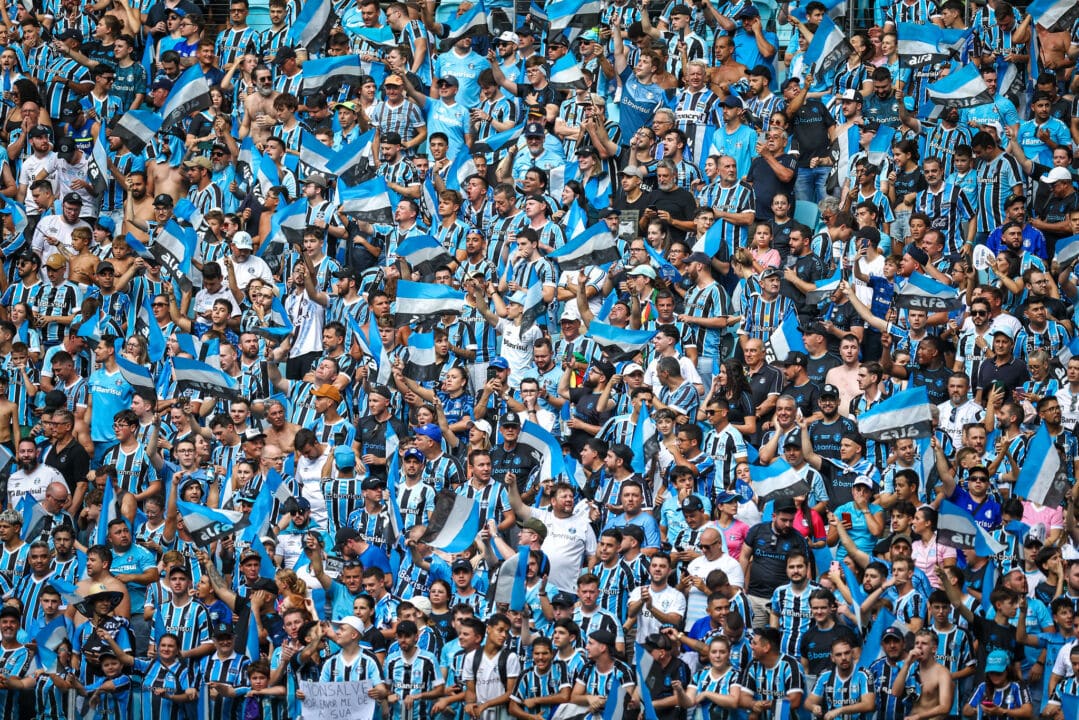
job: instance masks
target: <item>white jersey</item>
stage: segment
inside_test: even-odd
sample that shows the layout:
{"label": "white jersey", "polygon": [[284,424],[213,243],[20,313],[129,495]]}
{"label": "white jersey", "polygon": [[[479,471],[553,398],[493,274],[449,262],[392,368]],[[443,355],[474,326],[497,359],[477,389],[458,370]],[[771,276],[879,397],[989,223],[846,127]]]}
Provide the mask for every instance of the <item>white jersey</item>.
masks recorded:
{"label": "white jersey", "polygon": [[589,505],[583,501],[576,506],[572,515],[567,518],[558,518],[551,511],[540,509],[531,509],[531,516],[546,524],[548,534],[541,548],[551,562],[549,581],[561,591],[576,594],[577,579],[580,574],[584,559],[595,552],[597,543],[589,517]]}

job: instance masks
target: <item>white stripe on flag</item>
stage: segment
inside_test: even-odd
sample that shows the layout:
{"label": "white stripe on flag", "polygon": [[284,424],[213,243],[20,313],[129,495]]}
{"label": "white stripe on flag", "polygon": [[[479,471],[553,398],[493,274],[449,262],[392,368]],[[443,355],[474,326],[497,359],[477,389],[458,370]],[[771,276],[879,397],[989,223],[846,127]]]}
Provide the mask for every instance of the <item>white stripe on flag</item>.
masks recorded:
{"label": "white stripe on flag", "polygon": [[431,546],[444,552],[455,553],[462,552],[474,542],[479,532],[479,522],[478,507],[475,499],[457,495],[454,500],[452,508],[442,527],[438,531],[436,536],[427,543]]}

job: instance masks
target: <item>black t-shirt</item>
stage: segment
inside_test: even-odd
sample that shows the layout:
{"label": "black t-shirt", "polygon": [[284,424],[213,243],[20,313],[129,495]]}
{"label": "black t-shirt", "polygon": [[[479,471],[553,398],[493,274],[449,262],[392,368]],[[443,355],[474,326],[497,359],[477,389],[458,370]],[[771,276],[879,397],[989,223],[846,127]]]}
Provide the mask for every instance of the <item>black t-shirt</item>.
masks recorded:
{"label": "black t-shirt", "polygon": [[1016,640],[1016,627],[1009,624],[1002,625],[987,619],[983,615],[975,614],[969,626],[972,637],[978,641],[976,653],[977,660],[975,682],[980,682],[989,655],[995,651],[1005,651],[1011,658],[1013,663],[1022,661],[1023,655],[1023,650]]}
{"label": "black t-shirt", "polygon": [[[805,282],[812,283],[825,277],[825,270],[820,258],[813,253],[797,257],[788,257],[786,265],[794,269],[799,279]],[[800,316],[815,311],[815,307],[809,308],[806,303],[806,294],[784,278],[781,282],[780,294],[792,300]]]}
{"label": "black t-shirt", "polygon": [[819,389],[811,380],[807,380],[804,385],[798,386],[791,384],[786,385],[781,393],[784,395],[789,395],[795,399],[798,408],[802,411],[803,415],[807,417],[811,415],[816,411],[817,401],[819,397]]}
{"label": "black t-shirt", "polygon": [[[598,412],[597,407],[599,395],[587,387],[571,389],[570,398],[573,409],[571,415],[590,425],[600,426],[613,415],[611,411]],[[593,435],[580,428],[571,431],[568,441],[574,455],[578,457],[584,445]]]}
{"label": "black t-shirt", "polygon": [[1008,394],[1019,387],[1029,379],[1029,373],[1025,364],[1017,359],[1000,366],[993,360],[988,360],[980,365],[977,387],[987,394],[993,382],[1001,383]]}
{"label": "black t-shirt", "polygon": [[819,386],[823,387],[827,373],[833,368],[840,366],[842,362],[840,358],[830,353],[826,353],[818,357],[809,356],[807,371],[811,380]]}
{"label": "black t-shirt", "polygon": [[63,476],[69,487],[69,492],[74,493],[78,482],[85,482],[90,468],[90,456],[78,441],[74,441],[58,452],[55,447],[50,447],[44,459],[44,464],[57,470]]}
{"label": "black t-shirt", "polygon": [[912,369],[910,373],[910,383],[911,387],[925,386],[931,404],[938,405],[948,400],[947,383],[952,371],[943,366],[934,370],[920,367]]}
{"label": "black t-shirt", "polygon": [[492,465],[492,477],[496,482],[504,483],[506,474],[511,472],[516,476],[516,480],[519,490],[527,488],[529,477],[540,461],[535,450],[528,446],[517,444],[512,450],[508,450],[503,446],[498,446],[492,449],[491,453]]}
{"label": "black t-shirt", "polygon": [[832,422],[814,421],[808,428],[812,444],[815,452],[823,457],[837,459],[839,458],[840,443],[843,435],[857,431],[855,423],[848,418],[839,416]]}
{"label": "black t-shirt", "polygon": [[820,100],[813,98],[808,98],[792,119],[791,128],[794,137],[798,142],[800,153],[798,160],[798,166],[807,168],[813,158],[830,158],[831,140],[828,133],[828,129],[836,124],[832,115]]}
{"label": "black t-shirt", "polygon": [[[360,447],[360,455],[370,454],[380,458],[386,458],[386,427],[388,422],[399,438],[408,437],[409,433],[408,428],[398,419],[392,416],[386,421],[379,422],[373,415],[367,415],[361,419],[357,425],[356,439]],[[387,465],[371,465],[369,469],[371,476],[386,480]]]}
{"label": "black t-shirt", "polygon": [[[654,662],[645,680],[653,701],[671,697],[675,694],[671,683],[678,681],[682,683],[683,687],[687,687],[691,680],[691,676],[688,666],[681,660],[673,657],[671,661],[665,668]],[[686,716],[686,711],[680,707],[676,706],[668,709],[655,709],[657,720],[683,720]]]}
{"label": "black t-shirt", "polygon": [[861,647],[861,640],[850,628],[835,622],[832,627],[826,630],[819,629],[816,624],[812,624],[805,632],[800,640],[799,651],[800,657],[807,661],[809,674],[818,676],[825,671],[833,668],[834,664],[831,659],[831,646],[836,640],[843,639],[851,643],[852,647]]}
{"label": "black t-shirt", "polygon": [[773,238],[772,247],[780,254],[781,262],[784,266],[789,255],[789,240],[791,232],[796,229],[801,230],[804,237],[808,237],[811,233],[809,229],[792,218],[782,223],[777,223],[774,218],[768,222],[772,230]]}
{"label": "black t-shirt", "polygon": [[[149,9],[144,26],[148,29],[152,28],[159,23],[165,23],[170,12],[175,8],[181,9],[186,15],[197,14],[202,15],[202,12],[197,5],[188,0],[181,0],[172,8],[166,6],[165,2],[159,2],[155,4]],[[163,37],[166,33],[153,32],[155,38]]]}
{"label": "black t-shirt", "polygon": [[743,552],[750,551],[752,563],[747,593],[756,597],[770,599],[776,588],[787,583],[786,560],[788,553],[793,550],[797,550],[809,557],[809,549],[805,538],[795,530],[789,529],[785,535],[777,535],[771,522],[757,524],[750,529],[744,541]]}
{"label": "black t-shirt", "polygon": [[772,168],[763,157],[757,157],[753,159],[747,176],[752,182],[755,201],[755,218],[762,220],[769,220],[774,216],[770,206],[775,195],[782,192],[793,199],[797,172],[797,160],[792,154],[781,154],[775,158],[780,165],[796,172],[789,182],[781,182]]}
{"label": "black t-shirt", "polygon": [[[692,193],[680,187],[668,191],[656,190],[649,194],[649,202],[647,206],[653,206],[658,210],[665,210],[670,213],[671,217],[676,220],[686,221],[692,219],[697,209],[697,205]],[[678,240],[684,239],[686,233],[672,225],[670,231],[673,239]]]}
{"label": "black t-shirt", "polygon": [[861,474],[844,469],[846,465],[838,464],[830,460],[824,460],[819,470],[824,481],[829,498],[827,504],[829,509],[835,511],[839,506],[853,501],[853,495],[852,491],[854,480]]}

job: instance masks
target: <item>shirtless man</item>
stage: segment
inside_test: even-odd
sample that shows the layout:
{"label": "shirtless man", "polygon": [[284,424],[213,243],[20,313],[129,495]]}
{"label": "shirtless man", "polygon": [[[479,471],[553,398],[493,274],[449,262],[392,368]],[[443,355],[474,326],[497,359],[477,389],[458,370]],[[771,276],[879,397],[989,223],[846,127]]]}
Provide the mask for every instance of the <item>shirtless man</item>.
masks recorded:
{"label": "shirtless man", "polygon": [[[130,618],[131,614],[131,604],[126,584],[116,578],[111,572],[112,553],[106,546],[95,546],[87,549],[86,570],[86,577],[79,581],[76,588],[76,593],[84,597],[91,594],[91,589],[103,583],[109,591],[123,592],[123,600],[114,610],[115,615]],[[87,620],[72,604],[68,606],[66,613],[76,627]]]}
{"label": "shirtless man", "polygon": [[79,227],[72,231],[71,244],[76,253],[69,258],[68,280],[84,287],[94,282],[95,278],[96,268],[101,259],[89,250],[93,233],[87,228]]}
{"label": "shirtless man", "polygon": [[1040,26],[1036,25],[1039,54],[1042,68],[1057,73],[1058,77],[1070,78],[1074,61],[1069,58],[1071,33],[1067,31],[1061,32],[1049,32]]}
{"label": "shirtless man", "polygon": [[0,372],[0,410],[0,444],[7,446],[14,456],[16,440],[22,437],[18,418],[18,406],[13,402],[7,399],[9,383],[7,372]]}
{"label": "shirtless man", "polygon": [[722,35],[715,40],[715,55],[718,65],[710,68],[708,81],[711,88],[722,100],[729,94],[730,86],[746,76],[748,70],[745,66],[734,59],[734,44],[730,36]]}
{"label": "shirtless man", "polygon": [[258,66],[255,71],[254,76],[257,92],[244,97],[245,114],[240,129],[239,136],[241,140],[247,136],[251,136],[259,148],[273,134],[272,129],[277,123],[273,107],[274,101],[280,93],[273,89],[273,81],[270,69],[264,66]]}
{"label": "shirtless man", "polygon": [[147,223],[154,221],[155,217],[153,205],[153,198],[148,191],[147,177],[144,171],[133,171],[127,175],[128,194],[124,202],[124,224],[123,233],[131,232],[136,238],[145,244],[148,240],[148,234],[145,229]]}
{"label": "shirtless man", "polygon": [[906,716],[906,720],[941,720],[949,714],[952,705],[953,689],[952,678],[946,667],[936,661],[937,636],[933,630],[923,629],[916,634],[913,649],[908,653],[907,660],[893,682],[890,694],[896,697],[904,697],[907,693],[906,683],[911,668],[914,662],[918,663],[918,673],[921,684],[921,695],[914,701],[913,711]]}
{"label": "shirtless man", "polygon": [[275,446],[285,453],[294,453],[294,438],[300,427],[286,420],[285,406],[279,401],[271,401],[267,407],[266,416],[268,423],[266,430],[266,447]]}
{"label": "shirtless man", "polygon": [[858,341],[852,336],[840,341],[839,354],[843,364],[830,369],[825,376],[825,382],[836,386],[840,392],[840,400],[839,413],[844,416],[849,416],[849,405],[852,398],[860,392],[858,377],[860,367],[859,356],[860,347]]}

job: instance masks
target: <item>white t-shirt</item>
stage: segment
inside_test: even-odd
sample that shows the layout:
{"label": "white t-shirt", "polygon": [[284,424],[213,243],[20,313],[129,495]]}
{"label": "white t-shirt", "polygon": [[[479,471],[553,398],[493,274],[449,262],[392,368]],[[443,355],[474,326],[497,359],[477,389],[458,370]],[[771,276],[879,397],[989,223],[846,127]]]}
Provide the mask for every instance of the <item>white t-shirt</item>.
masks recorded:
{"label": "white t-shirt", "polygon": [[[681,592],[668,585],[665,589],[659,592],[651,590],[652,605],[664,613],[674,613],[683,619],[686,614],[686,598]],[[659,620],[652,615],[650,608],[646,605],[641,611],[637,618],[636,631],[636,642],[643,644],[650,634],[659,632],[663,625]],[[629,597],[629,604],[640,601],[642,586],[638,586],[631,593]]]}
{"label": "white t-shirt", "polygon": [[239,288],[245,291],[252,279],[258,278],[267,284],[273,285],[274,281],[272,273],[265,261],[260,257],[252,255],[243,263],[238,263],[234,257],[232,263],[236,276],[236,281]]}
{"label": "white t-shirt", "polygon": [[[714,561],[710,561],[703,555],[690,562],[687,567],[687,574],[707,580],[708,574],[714,570],[722,570],[727,576],[731,585],[744,588],[744,573],[738,561],[729,555],[723,554]],[[697,620],[706,615],[707,611],[707,594],[691,585],[687,600],[686,619],[686,626],[690,627]]]}
{"label": "white t-shirt", "polygon": [[[482,647],[467,654],[462,662],[462,681],[475,680],[475,686],[477,703],[481,704],[505,694],[506,688],[503,684],[498,669],[498,654],[492,657],[483,655],[475,674],[473,672],[475,653],[483,653]],[[520,661],[516,653],[511,652],[507,655],[506,664],[506,679],[519,677],[521,672]],[[507,709],[503,706],[490,709],[483,714],[483,720],[497,720],[509,717]]]}
{"label": "white t-shirt", "polygon": [[[675,355],[679,363],[681,375],[685,381],[693,385],[702,385],[702,380],[694,362],[688,358],[682,355]],[[662,387],[656,372],[656,366],[659,358],[653,358],[646,368],[643,381],[645,386],[651,386],[656,396],[658,396]]]}
{"label": "white t-shirt", "polygon": [[11,475],[7,483],[8,499],[8,508],[15,508],[23,496],[29,492],[39,503],[44,499],[48,485],[53,482],[66,483],[61,473],[51,466],[40,464],[28,476],[24,471],[20,470]]}
{"label": "white t-shirt", "polygon": [[575,507],[572,515],[567,518],[557,518],[551,511],[540,509],[531,509],[531,516],[546,524],[548,534],[541,548],[550,560],[551,566],[548,581],[562,591],[575,594],[577,581],[585,556],[595,553],[597,542],[589,518],[589,505],[583,501]]}
{"label": "white t-shirt", "polygon": [[513,321],[504,318],[499,321],[495,329],[502,337],[502,355],[506,360],[510,368],[509,385],[513,387],[518,387],[526,372],[532,364],[533,358],[533,343],[542,337],[542,333],[538,327],[534,325],[522,334],[521,327]]}
{"label": "white t-shirt", "polygon": [[301,454],[296,462],[295,471],[295,477],[301,488],[301,495],[311,503],[311,519],[322,528],[328,528],[328,515],[326,501],[322,489],[322,470],[330,455],[328,448],[320,457],[312,460]]}

